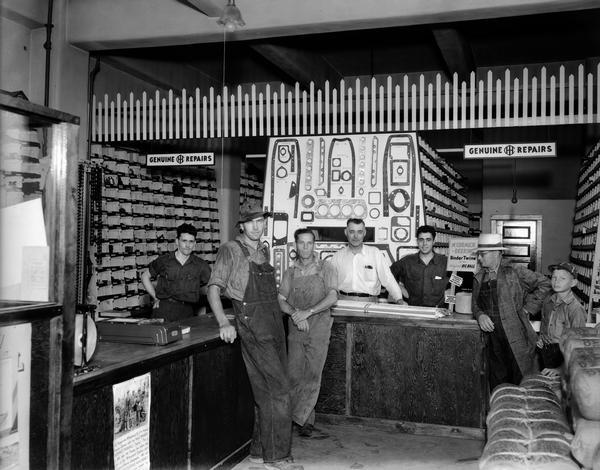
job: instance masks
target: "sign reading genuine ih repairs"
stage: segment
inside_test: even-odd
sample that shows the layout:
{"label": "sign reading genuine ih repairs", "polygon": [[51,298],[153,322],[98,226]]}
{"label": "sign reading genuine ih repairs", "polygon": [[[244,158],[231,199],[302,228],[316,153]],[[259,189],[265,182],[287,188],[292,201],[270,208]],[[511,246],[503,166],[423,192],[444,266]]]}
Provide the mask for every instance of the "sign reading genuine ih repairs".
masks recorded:
{"label": "sign reading genuine ih repairs", "polygon": [[157,154],[147,154],[147,166],[205,166],[214,165],[215,161],[213,152],[204,152],[200,153],[179,153]]}
{"label": "sign reading genuine ih repairs", "polygon": [[524,158],[535,158],[556,157],[556,142],[545,142],[543,143],[525,143],[503,144],[469,145],[464,145],[464,159],[501,159]]}

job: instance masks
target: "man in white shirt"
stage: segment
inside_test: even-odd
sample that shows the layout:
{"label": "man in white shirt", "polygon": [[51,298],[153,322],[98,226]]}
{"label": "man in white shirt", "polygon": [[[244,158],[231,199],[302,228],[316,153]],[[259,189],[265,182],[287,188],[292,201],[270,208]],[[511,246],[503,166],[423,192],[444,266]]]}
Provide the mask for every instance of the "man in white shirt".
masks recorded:
{"label": "man in white shirt", "polygon": [[389,264],[385,259],[383,253],[376,247],[364,245],[363,241],[366,234],[366,227],[363,219],[348,219],[345,234],[348,241],[348,245],[334,254],[331,261],[338,273],[338,281],[339,299],[346,300],[353,300],[365,302],[377,302],[382,285],[386,288],[393,302],[403,304],[401,289],[390,270]]}

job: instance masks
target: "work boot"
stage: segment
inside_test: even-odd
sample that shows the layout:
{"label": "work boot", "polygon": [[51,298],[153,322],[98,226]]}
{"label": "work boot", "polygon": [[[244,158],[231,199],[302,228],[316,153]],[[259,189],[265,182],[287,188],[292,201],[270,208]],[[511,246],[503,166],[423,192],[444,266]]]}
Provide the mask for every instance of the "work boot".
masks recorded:
{"label": "work boot", "polygon": [[266,462],[262,465],[268,470],[304,470],[304,467],[301,465],[293,463],[293,459],[289,459],[273,462]]}

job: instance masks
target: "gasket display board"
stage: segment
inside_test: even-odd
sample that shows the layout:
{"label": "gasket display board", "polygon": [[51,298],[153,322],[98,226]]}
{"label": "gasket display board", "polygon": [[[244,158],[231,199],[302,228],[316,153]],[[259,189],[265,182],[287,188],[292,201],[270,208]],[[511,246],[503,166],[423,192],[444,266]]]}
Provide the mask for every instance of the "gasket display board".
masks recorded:
{"label": "gasket display board", "polygon": [[268,221],[265,235],[276,267],[280,273],[296,255],[293,249],[293,233],[298,227],[319,228],[319,234],[328,233],[336,236],[317,237],[316,250],[322,258],[330,255],[344,245],[343,229],[348,218],[364,219],[369,235],[369,243],[379,246],[392,261],[416,249],[416,230],[425,220],[417,137],[416,133],[379,133],[329,136],[312,136],[271,138],[269,142],[263,206],[274,214]]}

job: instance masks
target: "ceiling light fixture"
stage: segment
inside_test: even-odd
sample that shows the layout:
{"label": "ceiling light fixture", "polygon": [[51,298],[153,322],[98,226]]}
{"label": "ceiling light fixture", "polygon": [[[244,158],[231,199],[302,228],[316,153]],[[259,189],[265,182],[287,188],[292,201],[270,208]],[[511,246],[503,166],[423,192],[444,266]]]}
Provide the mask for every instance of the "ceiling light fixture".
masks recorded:
{"label": "ceiling light fixture", "polygon": [[217,20],[217,24],[222,25],[227,31],[231,32],[235,31],[238,27],[242,27],[246,25],[242,18],[241,13],[239,9],[235,4],[235,0],[228,0],[227,4],[224,8],[221,17]]}

